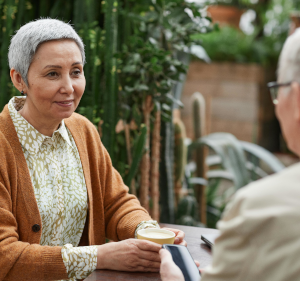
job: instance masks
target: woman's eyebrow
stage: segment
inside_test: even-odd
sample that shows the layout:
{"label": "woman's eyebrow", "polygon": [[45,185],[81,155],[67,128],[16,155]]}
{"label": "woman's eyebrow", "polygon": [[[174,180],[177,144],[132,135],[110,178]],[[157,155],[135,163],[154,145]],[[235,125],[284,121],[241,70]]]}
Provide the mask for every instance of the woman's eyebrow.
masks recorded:
{"label": "woman's eyebrow", "polygon": [[48,65],[44,67],[44,69],[49,68],[63,68],[61,66],[57,65]]}
{"label": "woman's eyebrow", "polygon": [[82,64],[82,62],[81,62],[77,61],[79,62],[75,62],[71,65],[73,66],[78,64]]}
{"label": "woman's eyebrow", "polygon": [[[49,68],[63,68],[59,65],[48,65],[44,67],[44,69]],[[82,64],[82,62],[81,62],[77,61],[79,62],[75,62],[70,66],[79,65],[77,64]]]}

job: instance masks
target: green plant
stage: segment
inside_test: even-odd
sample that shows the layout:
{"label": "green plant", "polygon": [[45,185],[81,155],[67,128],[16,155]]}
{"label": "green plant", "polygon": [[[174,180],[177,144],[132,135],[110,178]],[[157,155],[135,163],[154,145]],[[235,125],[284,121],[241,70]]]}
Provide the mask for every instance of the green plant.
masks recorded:
{"label": "green plant", "polygon": [[300,1],[298,0],[293,0],[292,3],[293,1],[293,6],[295,10],[299,11],[300,9]]}
{"label": "green plant", "polygon": [[[172,123],[172,111],[175,105],[183,106],[179,100],[190,53],[194,54],[200,58],[207,59],[206,53],[200,45],[199,40],[193,39],[191,35],[210,31],[210,27],[199,11],[200,6],[180,0],[167,1],[161,0],[113,0],[101,1],[59,0],[55,1],[45,0],[0,0],[0,40],[1,48],[0,59],[1,67],[0,71],[1,79],[0,109],[4,106],[12,96],[18,94],[10,82],[7,64],[7,52],[10,36],[22,25],[41,16],[57,18],[72,23],[84,42],[87,62],[84,68],[86,80],[86,89],[77,111],[88,118],[98,129],[104,144],[112,159],[114,167],[118,170],[134,194],[138,194],[139,181],[146,178],[139,171],[141,161],[146,164],[148,171],[150,166],[156,176],[156,180],[151,183],[151,196],[156,197],[158,180],[162,189],[167,189],[166,197],[162,191],[161,204],[169,210],[163,212],[165,222],[174,222],[173,156],[174,130]],[[146,99],[150,100],[148,112],[142,106]],[[158,175],[164,168],[166,177]],[[153,206],[157,206],[157,199],[152,198]],[[146,179],[145,190],[150,186]],[[121,123],[121,129],[116,130]],[[159,149],[161,142],[163,150]],[[163,157],[159,155],[161,150]],[[147,158],[144,162],[141,158]]]}
{"label": "green plant", "polygon": [[[143,205],[148,209],[149,171],[151,162],[152,169],[158,166],[160,158],[156,151],[159,144],[154,137],[150,143],[151,127],[156,128],[161,127],[162,142],[165,143],[162,147],[163,154],[160,166],[160,186],[164,186],[167,192],[160,190],[162,206],[166,207],[169,211],[163,211],[164,221],[174,221],[173,156],[174,129],[172,123],[172,112],[175,103],[182,104],[174,97],[175,86],[183,77],[186,71],[186,60],[180,61],[180,52],[194,53],[202,58],[206,58],[204,50],[199,46],[195,48],[199,41],[190,38],[193,33],[205,32],[209,29],[206,22],[195,23],[190,16],[185,12],[185,8],[189,8],[195,17],[202,18],[195,4],[190,4],[183,1],[143,1],[138,4],[128,1],[126,7],[122,12],[122,17],[131,23],[124,28],[126,33],[130,28],[134,30],[133,35],[127,37],[126,44],[122,44],[122,51],[116,55],[118,62],[120,103],[122,108],[127,107],[131,113],[126,117],[125,124],[134,119],[135,123],[144,122],[148,130],[148,135],[146,143],[146,149],[141,164],[141,179],[140,199]],[[158,112],[153,110],[155,103],[162,109]],[[154,186],[151,181],[151,190],[157,190]],[[161,126],[157,123],[160,118],[162,122]],[[153,207],[156,201],[152,197]],[[151,191],[151,196],[158,193]]]}
{"label": "green plant", "polygon": [[202,227],[204,225],[199,222],[198,209],[198,205],[194,195],[193,194],[193,189],[190,189],[188,195],[180,199],[177,210],[176,219],[176,223],[182,225]]}
{"label": "green plant", "polygon": [[178,203],[181,198],[182,184],[184,179],[186,162],[187,162],[187,148],[185,144],[186,134],[184,123],[178,118],[177,117],[174,121],[174,131],[175,135],[174,152],[174,166],[175,172],[174,170],[175,181],[174,179],[175,185],[175,189],[176,205],[178,205]]}
{"label": "green plant", "polygon": [[228,26],[227,26],[208,34],[204,35],[200,34],[194,37],[202,40],[202,45],[207,51],[208,55],[212,61],[226,61],[240,63],[258,63],[267,66],[273,66],[276,62],[283,42],[276,42],[275,38],[271,37],[264,37],[260,39],[256,39],[256,34],[247,35],[240,31]]}
{"label": "green plant", "polygon": [[[207,173],[207,187],[206,191],[208,226],[213,227],[216,222],[220,217],[231,196],[239,189],[243,187],[252,181],[262,178],[270,174],[281,171],[284,167],[278,159],[268,151],[261,147],[255,144],[237,140],[234,136],[228,133],[214,133],[201,138],[190,145],[190,149],[194,149],[202,144],[206,145],[211,149],[211,153],[206,160],[209,169]],[[191,178],[189,183],[196,183],[201,180],[195,178]]]}
{"label": "green plant", "polygon": [[136,174],[138,169],[138,166],[141,160],[143,153],[143,152],[145,145],[146,140],[147,130],[146,126],[143,125],[141,129],[141,132],[139,136],[137,137],[136,142],[133,146],[133,151],[134,151],[133,155],[133,159],[129,170],[127,175],[124,180],[124,181],[127,186],[131,186],[131,182]]}
{"label": "green plant", "polygon": [[[194,141],[206,135],[206,114],[205,109],[206,109],[204,97],[200,93],[196,92],[192,95],[192,115],[193,119]],[[206,200],[205,189],[206,189],[205,185],[196,184],[194,188],[197,201],[199,205],[199,216],[202,223],[206,224],[206,204],[207,206]],[[196,170],[196,176],[204,178],[205,176],[205,161],[206,151],[203,146],[199,146],[196,150],[194,155],[197,169]]]}
{"label": "green plant", "polygon": [[[246,5],[246,10],[255,14],[255,18],[251,23],[254,31],[250,34],[245,34],[239,30],[228,27],[223,27],[210,34],[205,35],[197,34],[196,39],[202,40],[203,47],[207,50],[209,57],[214,61],[225,61],[241,63],[257,63],[269,67],[276,68],[278,57],[284,43],[289,33],[290,23],[290,13],[294,10],[299,10],[299,0],[290,1],[280,0],[268,0],[255,2],[251,1],[245,1]],[[228,3],[232,2],[228,0]]]}
{"label": "green plant", "polygon": [[114,151],[115,141],[115,128],[117,121],[117,89],[118,91],[117,82],[117,63],[114,55],[117,51],[118,37],[118,15],[119,5],[118,0],[113,0],[104,2],[105,15],[105,45],[110,47],[106,48],[105,55],[105,91],[103,97],[103,110],[102,114],[103,122],[103,142],[109,153],[112,159],[113,164],[115,161],[115,155]]}

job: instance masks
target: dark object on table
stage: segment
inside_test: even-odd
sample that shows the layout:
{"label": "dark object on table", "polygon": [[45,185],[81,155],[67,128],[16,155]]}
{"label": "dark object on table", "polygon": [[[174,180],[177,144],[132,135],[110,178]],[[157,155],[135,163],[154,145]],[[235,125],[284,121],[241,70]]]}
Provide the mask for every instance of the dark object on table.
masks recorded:
{"label": "dark object on table", "polygon": [[164,244],[162,247],[170,252],[172,256],[174,263],[179,267],[183,274],[185,279],[185,281],[198,281],[201,279],[199,270],[196,265],[190,253],[186,247],[181,245],[168,244]]}
{"label": "dark object on table", "polygon": [[201,235],[201,240],[202,240],[210,247],[212,247],[214,244],[215,240],[219,235],[219,233],[215,233],[213,234],[205,234]]}

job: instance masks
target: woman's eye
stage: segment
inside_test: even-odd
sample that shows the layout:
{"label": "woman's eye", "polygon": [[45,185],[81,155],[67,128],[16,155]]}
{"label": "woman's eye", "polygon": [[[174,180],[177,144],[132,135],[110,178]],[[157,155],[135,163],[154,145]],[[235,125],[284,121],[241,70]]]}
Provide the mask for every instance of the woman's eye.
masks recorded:
{"label": "woman's eye", "polygon": [[72,74],[77,76],[81,74],[81,71],[79,70],[75,70],[72,72],[74,73]]}
{"label": "woman's eye", "polygon": [[57,72],[51,72],[46,75],[50,77],[54,77],[58,76],[58,73]]}

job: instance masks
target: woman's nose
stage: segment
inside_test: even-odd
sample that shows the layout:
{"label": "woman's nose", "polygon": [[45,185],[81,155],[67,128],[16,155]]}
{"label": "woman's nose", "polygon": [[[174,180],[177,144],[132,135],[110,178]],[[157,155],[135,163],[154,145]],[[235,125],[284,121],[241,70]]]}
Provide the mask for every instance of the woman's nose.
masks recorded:
{"label": "woman's nose", "polygon": [[67,94],[69,95],[73,93],[74,91],[73,82],[70,76],[69,75],[65,75],[67,76],[63,77],[61,85],[60,92],[63,94]]}

